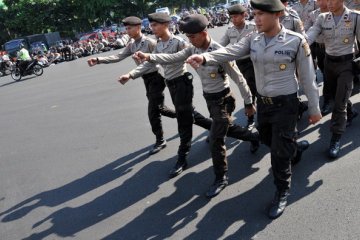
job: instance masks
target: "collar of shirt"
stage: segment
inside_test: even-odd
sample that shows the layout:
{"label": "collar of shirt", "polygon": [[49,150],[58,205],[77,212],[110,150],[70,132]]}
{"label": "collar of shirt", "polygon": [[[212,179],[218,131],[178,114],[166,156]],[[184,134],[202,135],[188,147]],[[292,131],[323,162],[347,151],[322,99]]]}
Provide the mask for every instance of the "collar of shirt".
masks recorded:
{"label": "collar of shirt", "polygon": [[[346,7],[344,7],[344,9],[343,13],[340,18],[339,22],[343,21],[342,20],[346,21],[351,20],[351,15],[350,17],[351,11]],[[333,13],[331,13],[329,12],[326,18],[326,21],[334,21],[334,17]]]}
{"label": "collar of shirt", "polygon": [[199,48],[195,48],[195,54],[201,54],[207,52],[211,52],[215,50],[217,50],[216,43],[211,37],[210,39],[210,43],[207,49],[206,50]]}
{"label": "collar of shirt", "polygon": [[263,46],[264,47],[268,47],[273,45],[277,43],[275,42],[280,42],[282,43],[286,41],[287,32],[288,30],[282,25],[281,24],[281,29],[279,33],[276,35],[274,37],[266,46],[265,37],[264,33],[260,33],[259,35],[255,37],[254,41],[256,41],[260,42]]}
{"label": "collar of shirt", "polygon": [[171,34],[169,39],[167,39],[169,40],[165,42],[161,40],[159,41],[163,44],[161,44],[162,50],[166,49],[167,48],[171,45],[174,40],[173,41],[174,37],[174,36],[175,35]]}

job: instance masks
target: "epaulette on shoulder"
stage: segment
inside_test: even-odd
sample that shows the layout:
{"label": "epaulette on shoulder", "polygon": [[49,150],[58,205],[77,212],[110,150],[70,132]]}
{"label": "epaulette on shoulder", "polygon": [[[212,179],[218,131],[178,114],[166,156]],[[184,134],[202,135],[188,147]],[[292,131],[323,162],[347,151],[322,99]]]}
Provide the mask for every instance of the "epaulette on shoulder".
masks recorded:
{"label": "epaulette on shoulder", "polygon": [[290,35],[299,37],[301,40],[305,38],[304,37],[302,34],[286,29],[287,34]]}

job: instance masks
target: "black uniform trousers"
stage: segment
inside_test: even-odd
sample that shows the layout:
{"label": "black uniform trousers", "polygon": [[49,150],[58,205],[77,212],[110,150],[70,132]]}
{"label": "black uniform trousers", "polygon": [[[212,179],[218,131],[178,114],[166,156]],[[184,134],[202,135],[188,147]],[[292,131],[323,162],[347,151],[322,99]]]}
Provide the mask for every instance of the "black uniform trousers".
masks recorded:
{"label": "black uniform trousers", "polygon": [[324,101],[327,102],[331,99],[330,94],[329,85],[325,75],[325,68],[324,64],[325,58],[325,45],[322,43],[316,43],[315,41],[315,52],[318,66],[323,75],[323,93]]}
{"label": "black uniform trousers", "polygon": [[335,134],[343,134],[346,128],[347,116],[352,114],[352,104],[349,99],[352,93],[353,85],[353,66],[352,62],[353,56],[352,54],[340,56],[331,56],[326,54],[325,59],[325,74],[328,84],[329,94],[331,98],[335,101],[332,114],[331,121],[331,131]]}
{"label": "black uniform trousers", "polygon": [[[178,125],[178,131],[180,138],[180,145],[178,151],[178,155],[180,159],[185,159],[189,152],[191,147],[192,131],[192,123],[203,128],[211,131],[213,120],[205,117],[194,109],[194,107],[192,103],[193,93],[192,75],[189,72],[184,75],[170,80],[166,80],[166,85],[168,86],[171,97],[175,108]],[[259,139],[258,134],[248,130],[247,128],[234,124],[230,124],[228,131],[224,133],[229,137],[230,137],[246,141],[255,141]]]}
{"label": "black uniform trousers", "polygon": [[228,170],[227,158],[226,151],[225,141],[225,137],[232,122],[231,115],[235,108],[235,99],[231,93],[229,87],[221,92],[215,93],[204,93],[204,98],[205,98],[212,122],[210,130],[210,147],[215,175],[217,179],[221,179],[225,175]]}
{"label": "black uniform trousers", "polygon": [[142,76],[146,90],[146,95],[148,99],[148,116],[152,130],[152,131],[156,137],[157,141],[161,141],[163,138],[163,129],[162,124],[161,115],[166,116],[171,118],[175,118],[176,114],[174,110],[168,108],[164,103],[164,90],[166,86],[164,78],[156,71],[156,72],[149,73]]}
{"label": "black uniform trousers", "polygon": [[[243,75],[249,87],[253,97],[253,102],[255,102],[257,91],[256,87],[255,76],[254,67],[252,62],[250,58],[248,58],[241,60],[237,60],[236,63],[240,71]],[[249,118],[254,118],[254,116],[253,116]]]}
{"label": "black uniform trousers", "polygon": [[257,98],[258,122],[258,128],[260,135],[260,140],[265,144],[271,148],[271,162],[275,185],[280,192],[288,190],[290,188],[291,174],[291,161],[296,155],[297,150],[296,135],[296,126],[297,122],[299,101],[297,97],[297,93],[294,94],[272,98],[265,98],[258,95]]}
{"label": "black uniform trousers", "polygon": [[188,74],[169,80],[166,80],[166,85],[168,86],[172,101],[175,107],[176,116],[178,125],[178,131],[180,139],[180,145],[178,151],[178,158],[184,160],[189,153],[191,146],[192,134],[192,130],[194,119],[194,108],[192,103],[193,95],[192,75]]}

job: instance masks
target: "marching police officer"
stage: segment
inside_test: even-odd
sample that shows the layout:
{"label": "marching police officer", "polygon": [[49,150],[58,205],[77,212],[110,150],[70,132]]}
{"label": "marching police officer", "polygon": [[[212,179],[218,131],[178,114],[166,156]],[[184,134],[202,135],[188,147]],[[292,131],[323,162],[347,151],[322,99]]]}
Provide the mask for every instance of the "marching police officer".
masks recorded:
{"label": "marching police officer", "polygon": [[292,9],[295,10],[298,14],[303,23],[306,23],[309,17],[309,13],[313,11],[318,8],[315,0],[301,0],[293,6]]}
{"label": "marching police officer", "polygon": [[[176,114],[174,110],[168,108],[164,103],[164,96],[165,82],[163,77],[159,74],[157,66],[153,66],[146,74],[142,75],[146,89],[146,93],[148,100],[148,115],[152,130],[152,131],[156,137],[156,142],[152,149],[149,152],[149,154],[154,154],[166,147],[166,141],[163,136],[163,130],[162,126],[161,115],[173,118],[175,118]],[[141,19],[137,17],[132,16],[126,18],[122,21],[126,27],[127,32],[132,39],[121,53],[112,56],[106,57],[91,58],[88,61],[89,66],[93,66],[97,64],[106,64],[119,62],[130,56],[137,51],[152,52],[156,45],[156,41],[146,36],[141,33]],[[141,64],[138,62],[134,59],[137,64]]]}
{"label": "marching police officer", "polygon": [[[194,110],[193,103],[192,105],[193,94],[192,75],[187,71],[185,63],[181,64],[175,63],[162,65],[164,72],[164,76],[175,108],[178,125],[178,130],[180,138],[180,145],[178,151],[178,159],[175,165],[169,175],[171,178],[179,175],[187,166],[187,157],[191,147],[192,129],[194,119],[196,124],[210,130],[211,124],[211,120],[206,118]],[[170,33],[168,28],[171,20],[170,16],[165,13],[153,13],[148,15],[148,16],[154,35],[159,38],[155,47],[153,53],[175,53],[187,47],[188,45],[183,39]],[[144,74],[149,72],[157,65],[149,62],[145,62],[127,74],[120,76],[119,81],[120,83],[125,84],[130,78],[135,79]]]}
{"label": "marching police officer", "polygon": [[[309,47],[304,37],[281,26],[279,19],[284,8],[280,0],[251,0],[251,4],[254,9],[256,25],[259,33],[254,33],[244,38],[237,44],[212,52],[199,55],[194,55],[186,61],[194,67],[230,61],[249,54],[254,64],[258,95],[257,99],[258,117],[258,128],[262,141],[271,148],[271,164],[277,190],[273,201],[269,209],[268,216],[273,219],[279,217],[283,212],[287,203],[287,198],[289,194],[291,174],[291,160],[299,161],[302,153],[310,144],[306,141],[296,143],[297,106],[299,102],[297,94],[299,86],[299,80],[302,84],[304,91],[309,101],[309,122],[313,124],[319,121],[321,117],[319,106],[319,95],[315,80],[315,75]],[[298,80],[295,73],[296,69],[298,73]]]}
{"label": "marching police officer", "polygon": [[[210,66],[203,66],[196,69],[202,83],[204,95],[212,120],[210,132],[210,145],[215,175],[215,179],[214,183],[206,194],[210,198],[219,194],[228,184],[227,173],[228,169],[226,153],[225,138],[226,135],[231,135],[235,128],[240,132],[239,138],[243,140],[256,140],[259,134],[252,134],[248,128],[236,127],[232,124],[231,114],[235,108],[235,99],[230,89],[229,75],[235,81],[245,101],[245,110],[248,115],[253,115],[255,111],[252,100],[252,96],[245,80],[233,61]],[[186,17],[180,23],[180,30],[187,35],[192,45],[177,53],[171,54],[146,54],[139,52],[135,54],[142,60],[163,64],[179,62],[184,62],[190,55],[214,51],[223,47],[209,37],[207,30],[208,21],[206,17],[200,14],[194,14]]]}
{"label": "marching police officer", "polygon": [[[321,36],[317,37],[314,44],[315,48],[315,54],[317,62],[317,65],[322,73],[323,77],[323,104],[321,110],[321,112],[323,116],[328,114],[331,112],[330,103],[329,87],[324,72],[325,47],[323,35],[319,35]],[[314,25],[316,21],[316,18],[322,13],[328,12],[327,4],[327,0],[317,0],[316,2],[319,8],[311,12],[309,15],[308,21],[305,24],[305,30],[307,31],[310,27]]]}
{"label": "marching police officer", "polygon": [[360,1],[358,0],[345,0],[344,3],[347,8],[354,10],[360,11]]}
{"label": "marching police officer", "polygon": [[294,16],[298,18],[300,18],[298,14],[293,8],[289,6],[288,1],[289,0],[283,0],[282,2],[285,6],[285,11]]}
{"label": "marching police officer", "polygon": [[[254,23],[246,20],[247,13],[247,9],[243,5],[239,4],[235,4],[227,9],[232,22],[233,26],[229,27],[224,35],[221,39],[219,43],[224,47],[230,44],[234,44],[240,41],[244,37],[250,33],[256,31],[256,27]],[[244,76],[250,89],[253,96],[253,101],[255,101],[256,93],[256,89],[254,68],[251,60],[249,55],[237,60],[236,63],[241,72]],[[253,128],[255,125],[254,115],[250,115],[252,116],[248,116],[248,121],[247,125],[249,129]]]}
{"label": "marching police officer", "polygon": [[325,75],[328,82],[330,95],[335,101],[332,112],[331,125],[332,137],[330,143],[328,156],[332,159],[339,157],[340,145],[340,139],[346,128],[347,123],[351,124],[352,119],[358,114],[352,110],[352,104],[349,99],[351,95],[353,87],[353,70],[352,61],[354,57],[354,49],[355,39],[360,37],[360,19],[359,12],[347,8],[344,4],[344,0],[328,0],[328,6],[329,12],[320,14],[317,19],[315,24],[307,32],[309,43],[313,43],[320,34],[324,36],[325,49],[326,53],[325,60]]}
{"label": "marching police officer", "polygon": [[[286,10],[286,7],[285,9],[283,12],[283,14],[280,18],[280,23],[286,28],[293,31],[301,34],[305,37],[305,33],[304,26],[301,19],[299,18],[297,14],[296,15],[291,12]],[[288,0],[281,0],[281,2],[284,4],[285,8],[287,4]]]}

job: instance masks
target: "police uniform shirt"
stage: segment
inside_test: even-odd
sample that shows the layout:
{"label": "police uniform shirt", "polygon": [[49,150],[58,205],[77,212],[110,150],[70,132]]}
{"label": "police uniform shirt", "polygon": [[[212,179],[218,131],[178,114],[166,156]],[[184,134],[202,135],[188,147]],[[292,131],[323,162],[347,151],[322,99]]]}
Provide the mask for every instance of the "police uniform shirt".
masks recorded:
{"label": "police uniform shirt", "polygon": [[[244,28],[239,30],[239,29],[234,26],[229,27],[226,32],[225,34],[220,41],[220,44],[225,47],[230,44],[234,44],[238,42],[244,37],[248,35],[250,33],[255,32],[257,31],[256,26],[253,22],[247,21],[245,21],[245,25]],[[239,59],[242,60],[250,57],[249,55],[242,58]]]}
{"label": "police uniform shirt", "polygon": [[286,28],[290,30],[301,34],[301,35],[305,36],[305,32],[303,24],[300,18],[286,11],[284,11],[284,14],[280,19],[281,24]]}
{"label": "police uniform shirt", "polygon": [[232,26],[228,28],[225,34],[221,39],[219,43],[224,47],[230,44],[233,44],[239,41],[244,37],[250,33],[256,31],[256,26],[253,22],[247,21],[245,21],[245,24],[243,28],[241,29],[236,28],[235,26]]}
{"label": "police uniform shirt", "polygon": [[309,17],[309,13],[318,8],[316,1],[312,0],[308,0],[308,2],[304,5],[301,4],[301,2],[296,3],[292,8],[297,12],[299,16],[303,23],[305,23]]}
{"label": "police uniform shirt", "polygon": [[[317,18],[321,13],[320,9],[317,9],[313,11],[309,14],[309,18],[305,25],[305,29],[306,31],[315,24]],[[316,39],[315,41],[318,43],[324,43],[324,38],[321,33]]]}
{"label": "police uniform shirt", "polygon": [[290,14],[294,15],[295,17],[300,18],[298,14],[295,10],[288,6],[289,7],[284,8],[286,9],[284,10]]}
{"label": "police uniform shirt", "polygon": [[[252,103],[252,96],[249,88],[243,76],[234,62],[228,62],[219,64],[219,63],[212,65],[203,65],[196,69],[197,72],[200,77],[202,83],[203,91],[206,93],[217,93],[222,91],[230,86],[229,77],[236,83],[244,100],[246,104]],[[194,54],[200,54],[206,52],[211,52],[221,48],[223,48],[220,44],[211,39],[211,41],[207,50],[197,48],[192,45],[175,54],[150,54],[150,62],[156,62],[160,64],[165,64],[174,63],[179,65],[179,62],[183,62],[189,57]]]}
{"label": "police uniform shirt", "polygon": [[345,0],[344,3],[347,8],[354,10],[360,11],[360,0]]}
{"label": "police uniform shirt", "polygon": [[[311,45],[319,35],[322,34],[324,38],[325,47],[327,55],[336,56],[340,56],[354,53],[354,43],[355,37],[360,40],[360,17],[359,12],[349,9],[345,7],[345,9],[337,25],[331,12],[321,13],[318,17],[314,25],[308,30],[307,35],[308,41]],[[355,32],[355,27],[357,24],[356,30]]]}
{"label": "police uniform shirt", "polygon": [[[158,40],[153,52],[154,54],[159,53],[166,53],[170,54],[179,52],[188,46],[186,41],[180,37],[176,36],[172,34],[168,41],[164,42],[160,40]],[[184,75],[187,70],[185,62],[181,64],[177,63],[167,64],[162,65],[164,72],[164,79],[170,80]],[[152,72],[148,70],[151,69],[157,64],[150,62],[145,62],[141,64],[136,68],[129,73],[133,79],[137,78],[146,73]]]}
{"label": "police uniform shirt", "polygon": [[[255,70],[255,77],[257,90],[259,94],[268,97],[273,97],[295,93],[299,90],[299,85],[298,80],[301,82],[305,93],[309,101],[309,110],[310,114],[320,114],[319,103],[319,93],[315,81],[315,72],[312,61],[310,49],[304,37],[299,34],[282,27],[281,31],[266,45],[264,33],[254,33],[242,39],[239,43],[217,51],[203,54],[205,61],[205,65],[209,65],[220,62],[232,61],[246,55],[250,54]],[[298,74],[298,78],[295,73],[297,68]]]}
{"label": "police uniform shirt", "polygon": [[[111,56],[107,57],[98,57],[99,62],[102,63],[106,63],[104,64],[119,62],[135,53],[135,52],[140,51],[147,53],[152,53],[156,45],[156,40],[150,38],[144,35],[143,34],[141,38],[137,40],[131,39],[123,51],[116,55]],[[153,72],[158,70],[157,66],[153,66],[149,71],[150,72],[148,73]],[[138,65],[141,63],[137,62],[134,58],[135,63]]]}

